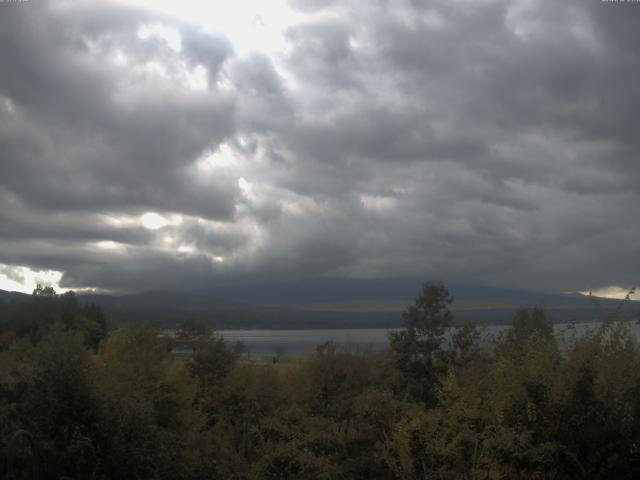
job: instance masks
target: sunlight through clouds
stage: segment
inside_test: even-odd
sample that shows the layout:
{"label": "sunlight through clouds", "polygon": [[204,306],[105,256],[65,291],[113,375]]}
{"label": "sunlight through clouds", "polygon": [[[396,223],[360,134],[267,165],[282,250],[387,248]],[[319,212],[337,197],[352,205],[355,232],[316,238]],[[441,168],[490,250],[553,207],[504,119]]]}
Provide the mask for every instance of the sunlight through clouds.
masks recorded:
{"label": "sunlight through clouds", "polygon": [[[616,299],[623,299],[630,293],[630,288],[628,288],[617,286],[610,286],[596,289],[591,291],[586,291],[578,292],[584,295],[589,295],[590,293],[596,297],[600,297]],[[629,296],[633,300],[638,300],[638,294],[636,293]]]}
{"label": "sunlight through clouds", "polygon": [[154,212],[147,212],[139,218],[141,222],[144,227],[150,230],[155,230],[160,229],[171,224],[172,222],[166,218]]}
{"label": "sunlight through clouds", "polygon": [[49,270],[42,270],[36,271],[24,266],[12,266],[4,264],[0,264],[0,290],[15,291],[25,293],[30,293],[35,289],[38,284],[45,286],[50,286],[57,290],[60,288],[58,284],[62,276],[62,272]]}
{"label": "sunlight through clouds", "polygon": [[[126,3],[143,6],[196,24],[211,32],[224,34],[231,40],[237,53],[242,56],[246,55],[252,52],[273,53],[284,51],[287,47],[284,35],[285,29],[300,20],[301,15],[290,8],[286,0],[264,1],[260,2],[252,0],[238,0],[231,2],[226,2],[222,5],[216,2],[204,2],[197,0],[132,0]],[[166,31],[160,30],[153,33],[176,44],[175,39]]]}

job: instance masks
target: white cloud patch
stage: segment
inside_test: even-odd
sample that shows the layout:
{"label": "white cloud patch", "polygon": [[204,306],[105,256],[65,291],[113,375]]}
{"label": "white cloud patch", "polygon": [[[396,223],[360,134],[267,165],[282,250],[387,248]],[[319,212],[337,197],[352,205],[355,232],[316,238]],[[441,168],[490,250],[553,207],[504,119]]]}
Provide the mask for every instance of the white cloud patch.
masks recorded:
{"label": "white cloud patch", "polygon": [[162,216],[154,212],[148,212],[140,217],[140,221],[145,228],[152,230],[156,230],[164,227],[171,224],[169,220]]}
{"label": "white cloud patch", "polygon": [[25,293],[30,293],[35,289],[37,285],[48,286],[59,288],[59,282],[62,276],[62,272],[46,270],[33,270],[28,267],[22,266],[15,266],[0,264],[0,289],[8,291],[15,291]]}

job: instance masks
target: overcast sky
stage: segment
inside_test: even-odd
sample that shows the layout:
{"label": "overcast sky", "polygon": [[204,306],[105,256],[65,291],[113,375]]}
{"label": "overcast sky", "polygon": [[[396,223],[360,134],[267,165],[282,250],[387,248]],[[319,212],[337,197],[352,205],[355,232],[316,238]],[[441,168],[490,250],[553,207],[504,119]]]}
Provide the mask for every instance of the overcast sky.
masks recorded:
{"label": "overcast sky", "polygon": [[120,291],[203,288],[219,282],[319,277],[415,277],[524,288],[569,291],[636,285],[640,278],[640,3],[609,3],[598,0],[454,0],[422,2],[414,0],[170,2],[34,1],[0,4],[0,288],[29,290],[37,280],[63,288],[94,288]]}

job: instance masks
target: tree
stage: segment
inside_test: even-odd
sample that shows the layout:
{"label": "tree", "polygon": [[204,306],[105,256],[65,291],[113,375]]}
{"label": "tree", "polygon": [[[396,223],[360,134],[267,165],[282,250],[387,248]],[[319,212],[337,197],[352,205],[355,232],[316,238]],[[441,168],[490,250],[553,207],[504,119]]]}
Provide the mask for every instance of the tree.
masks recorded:
{"label": "tree", "polygon": [[516,352],[520,351],[526,342],[533,336],[537,336],[546,339],[553,339],[553,326],[552,322],[546,315],[542,307],[537,306],[532,308],[522,307],[516,311],[513,318],[511,327],[504,334],[502,339],[503,347],[511,348]]}
{"label": "tree", "polygon": [[286,348],[282,345],[275,345],[273,348],[274,357],[273,358],[273,362],[277,364],[286,353],[287,352]]}
{"label": "tree", "polygon": [[[167,350],[166,340],[158,335],[158,331],[149,325],[130,328],[123,328],[113,332],[103,344],[94,359],[94,384],[101,400],[103,418],[100,431],[99,450],[103,457],[100,465],[105,475],[97,478],[158,479],[168,479],[197,478],[186,475],[191,458],[198,455],[199,442],[195,438],[204,426],[204,418],[193,407],[195,400],[195,386],[189,375],[184,361],[171,355]],[[184,476],[178,474],[184,469]]]}
{"label": "tree", "polygon": [[176,332],[177,339],[186,342],[192,342],[207,341],[211,339],[214,334],[213,329],[204,323],[196,320],[186,319],[181,322]]}
{"label": "tree", "polygon": [[450,347],[450,357],[453,362],[458,365],[463,365],[471,361],[480,353],[478,341],[480,340],[481,332],[475,324],[467,322],[455,329],[451,336]]}
{"label": "tree", "polygon": [[[4,411],[0,419],[0,451],[3,438],[19,429],[24,429],[33,435],[37,442],[41,478],[61,478],[68,475],[77,478],[91,478],[96,464],[96,445],[94,440],[98,434],[100,421],[100,401],[93,387],[90,376],[91,360],[80,333],[65,330],[59,324],[52,327],[36,346],[26,340],[16,344],[0,360],[6,369],[4,376],[0,375],[0,410]],[[0,478],[4,477],[0,465]]]}
{"label": "tree", "polygon": [[50,286],[44,286],[44,287],[40,284],[38,284],[34,290],[33,289],[32,295],[36,297],[54,298],[56,297],[56,293],[54,288]]}
{"label": "tree", "polygon": [[438,375],[444,373],[446,367],[441,348],[443,337],[452,320],[452,315],[449,308],[453,301],[453,297],[446,286],[440,282],[428,282],[423,285],[421,293],[416,299],[413,305],[409,306],[402,314],[403,330],[390,333],[390,342],[392,350],[396,352],[398,365],[405,378],[408,393],[417,399],[431,405],[436,399],[434,392],[438,382]]}
{"label": "tree", "polygon": [[38,343],[47,333],[53,327],[58,324],[66,331],[81,333],[85,344],[95,350],[103,339],[107,336],[108,326],[107,318],[101,308],[94,304],[84,304],[80,302],[73,291],[58,295],[53,288],[39,285],[27,299],[13,300],[9,302],[0,314],[0,348],[7,348],[7,340],[28,337],[34,343]]}
{"label": "tree", "polygon": [[246,344],[241,340],[237,340],[233,343],[232,350],[235,355],[239,357],[243,355],[245,352],[249,356],[250,351],[249,350]]}
{"label": "tree", "polygon": [[195,345],[192,357],[189,364],[192,375],[197,379],[200,386],[204,393],[212,387],[220,387],[236,362],[237,356],[233,351],[228,348],[222,337],[218,335],[214,335],[207,341],[202,341]]}

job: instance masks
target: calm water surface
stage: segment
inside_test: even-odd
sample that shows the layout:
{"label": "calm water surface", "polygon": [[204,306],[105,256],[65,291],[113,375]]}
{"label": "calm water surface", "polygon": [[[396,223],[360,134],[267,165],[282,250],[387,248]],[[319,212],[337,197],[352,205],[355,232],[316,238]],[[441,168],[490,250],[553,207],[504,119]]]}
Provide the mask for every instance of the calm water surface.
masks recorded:
{"label": "calm water surface", "polygon": [[[274,355],[278,350],[286,355],[302,355],[311,351],[319,344],[329,341],[335,342],[338,347],[356,351],[377,350],[383,350],[388,344],[388,333],[396,329],[329,329],[306,330],[222,330],[218,331],[230,345],[241,340],[251,355],[268,356]],[[502,325],[490,325],[483,328],[483,338],[488,341],[507,327]],[[597,327],[600,323],[580,323],[576,325],[577,334]],[[567,324],[557,324],[553,326],[559,335],[567,328]],[[633,323],[632,328],[636,335],[640,335],[640,325]]]}

